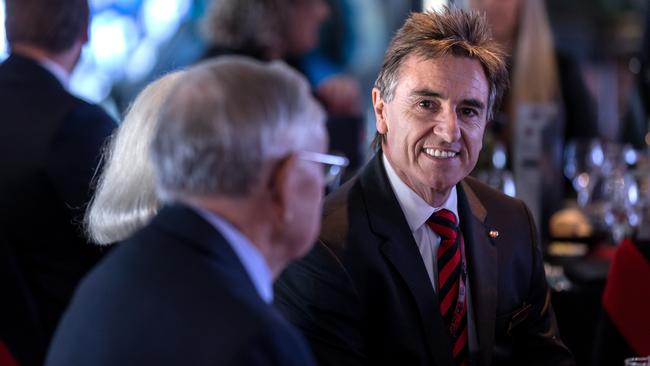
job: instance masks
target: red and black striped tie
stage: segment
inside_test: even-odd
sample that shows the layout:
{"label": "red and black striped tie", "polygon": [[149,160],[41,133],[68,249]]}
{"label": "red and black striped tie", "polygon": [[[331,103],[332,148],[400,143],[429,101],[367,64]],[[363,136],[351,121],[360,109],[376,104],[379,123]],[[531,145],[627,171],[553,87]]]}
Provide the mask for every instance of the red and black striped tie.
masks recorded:
{"label": "red and black striped tie", "polygon": [[430,228],[440,236],[441,240],[437,253],[438,285],[438,296],[440,304],[440,311],[451,337],[453,348],[452,353],[455,365],[468,365],[467,306],[465,290],[466,284],[466,275],[464,271],[462,254],[463,238],[458,226],[455,214],[449,210],[443,209],[434,213],[427,222]]}

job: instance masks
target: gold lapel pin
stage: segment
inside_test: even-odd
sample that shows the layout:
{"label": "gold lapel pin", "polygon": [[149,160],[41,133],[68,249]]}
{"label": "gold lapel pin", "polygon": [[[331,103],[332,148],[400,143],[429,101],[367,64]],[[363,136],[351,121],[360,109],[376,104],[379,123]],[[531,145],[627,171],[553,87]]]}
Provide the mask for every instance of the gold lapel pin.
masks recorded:
{"label": "gold lapel pin", "polygon": [[495,230],[490,230],[488,234],[489,234],[489,236],[493,239],[497,238],[499,235],[499,231]]}

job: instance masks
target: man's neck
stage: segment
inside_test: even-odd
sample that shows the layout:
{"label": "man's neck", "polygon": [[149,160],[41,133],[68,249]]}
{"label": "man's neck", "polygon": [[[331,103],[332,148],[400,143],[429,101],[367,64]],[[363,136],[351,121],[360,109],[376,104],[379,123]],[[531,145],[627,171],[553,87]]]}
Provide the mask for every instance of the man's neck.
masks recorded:
{"label": "man's neck", "polygon": [[383,155],[386,159],[386,161],[391,167],[399,179],[414,192],[432,207],[442,207],[449,197],[452,190],[451,187],[443,189],[438,189],[420,184],[413,179],[410,178],[406,173],[399,169],[396,169],[396,165],[392,162],[390,157],[384,153]]}
{"label": "man's neck", "polygon": [[76,46],[70,48],[70,49],[60,52],[51,52],[39,47],[26,43],[19,43],[11,44],[11,52],[34,60],[41,63],[46,62],[50,62],[55,64],[62,68],[66,73],[68,77],[71,74],[78,60],[79,50],[75,50]]}
{"label": "man's neck", "polygon": [[262,211],[257,203],[253,200],[247,199],[204,197],[184,197],[183,201],[192,206],[208,211],[221,217],[240,232],[257,248],[264,258],[273,275],[275,279],[286,263],[276,249],[271,240],[271,226],[260,213]]}

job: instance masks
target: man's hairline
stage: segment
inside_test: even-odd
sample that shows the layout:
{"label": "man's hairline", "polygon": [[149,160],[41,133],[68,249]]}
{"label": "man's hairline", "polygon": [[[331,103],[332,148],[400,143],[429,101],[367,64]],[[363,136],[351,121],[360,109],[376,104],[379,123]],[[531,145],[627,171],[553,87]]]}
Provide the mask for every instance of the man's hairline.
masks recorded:
{"label": "man's hairline", "polygon": [[[378,85],[373,86],[379,90],[379,95],[384,103],[392,102],[395,98],[395,93],[400,80],[402,76],[403,65],[407,63],[411,57],[417,57],[421,59],[421,61],[426,61],[433,60],[448,56],[459,58],[464,58],[478,62],[486,82],[488,88],[486,102],[484,109],[486,112],[486,124],[490,119],[490,111],[493,110],[495,102],[490,100],[493,92],[494,82],[490,81],[483,65],[478,58],[464,55],[455,55],[451,53],[428,57],[422,54],[418,54],[416,50],[412,50],[411,52],[403,56],[396,69],[395,74],[394,82],[388,86],[393,88],[388,94],[388,90],[385,92],[378,88]],[[386,98],[385,96],[390,96],[390,98]]]}

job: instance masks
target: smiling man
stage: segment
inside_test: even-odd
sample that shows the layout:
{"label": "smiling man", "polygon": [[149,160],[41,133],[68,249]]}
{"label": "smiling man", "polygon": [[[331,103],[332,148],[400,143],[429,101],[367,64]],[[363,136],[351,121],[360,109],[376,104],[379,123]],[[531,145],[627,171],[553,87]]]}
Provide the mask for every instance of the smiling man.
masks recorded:
{"label": "smiling man", "polygon": [[531,214],[520,200],[507,197],[468,176],[475,165],[481,148],[485,127],[508,81],[504,55],[490,36],[484,18],[474,13],[447,9],[441,12],[414,13],[393,38],[372,94],[376,120],[376,154],[360,174],[326,199],[319,244],[301,261],[289,266],[276,285],[277,305],[287,318],[302,330],[321,365],[574,365],[573,357],[560,340],[546,285],[541,255]]}

